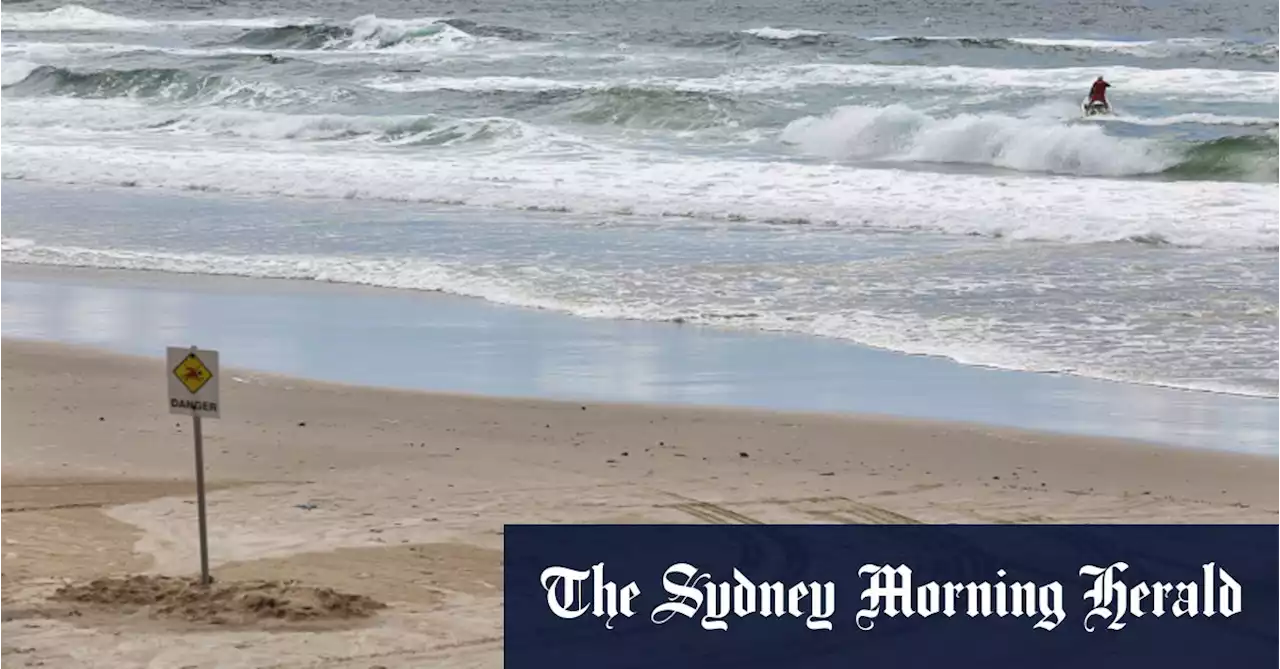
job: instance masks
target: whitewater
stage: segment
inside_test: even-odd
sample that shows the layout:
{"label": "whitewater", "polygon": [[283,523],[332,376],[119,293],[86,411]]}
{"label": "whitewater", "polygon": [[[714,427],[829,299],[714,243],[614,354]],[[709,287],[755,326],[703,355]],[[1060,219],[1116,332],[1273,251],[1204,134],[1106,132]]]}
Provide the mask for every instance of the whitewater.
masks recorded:
{"label": "whitewater", "polygon": [[[229,3],[199,13],[176,3],[24,3],[2,13],[3,176],[9,197],[88,198],[107,218],[92,225],[52,208],[43,220],[5,218],[4,262],[313,280],[443,292],[594,318],[629,318],[801,333],[974,364],[1267,397],[1277,396],[1277,60],[1274,5],[1244,3],[1249,22],[1229,24],[1177,1],[1086,29],[1057,4],[1025,0],[1021,10],[893,8],[869,17],[839,6],[811,15],[749,0],[737,8],[663,2],[622,3],[614,13],[547,11],[545,2],[481,3],[465,14],[407,8],[399,3]],[[1083,119],[1078,105],[1099,74],[1110,80],[1114,117]],[[217,202],[268,202],[252,225],[219,217]],[[157,220],[153,209],[205,212]],[[318,224],[293,221],[301,201]]]}

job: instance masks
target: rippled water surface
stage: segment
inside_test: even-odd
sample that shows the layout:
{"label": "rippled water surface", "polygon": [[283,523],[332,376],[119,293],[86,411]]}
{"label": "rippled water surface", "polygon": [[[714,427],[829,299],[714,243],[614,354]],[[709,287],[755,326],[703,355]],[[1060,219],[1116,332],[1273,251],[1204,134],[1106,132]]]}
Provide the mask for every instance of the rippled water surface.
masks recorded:
{"label": "rippled water surface", "polygon": [[[796,331],[971,363],[1275,397],[1277,381],[1277,60],[1275,3],[1093,2],[866,3],[846,2],[521,2],[217,2],[3,3],[3,176],[34,187],[5,193],[27,204],[4,221],[5,261],[324,280],[442,291],[596,317],[704,322],[734,328]],[[1082,119],[1080,101],[1099,74],[1111,81],[1112,117]],[[258,201],[253,219],[180,214],[221,198]],[[335,204],[323,217],[295,209],[298,198]],[[172,205],[170,220],[137,214]]]}

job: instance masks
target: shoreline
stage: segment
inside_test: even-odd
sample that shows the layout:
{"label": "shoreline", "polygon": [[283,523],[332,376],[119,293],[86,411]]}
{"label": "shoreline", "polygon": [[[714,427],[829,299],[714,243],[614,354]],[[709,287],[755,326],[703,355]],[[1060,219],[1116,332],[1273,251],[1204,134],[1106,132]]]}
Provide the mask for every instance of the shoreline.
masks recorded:
{"label": "shoreline", "polygon": [[743,332],[668,323],[580,318],[556,312],[512,307],[444,294],[317,282],[5,264],[4,336],[94,346],[119,353],[151,355],[176,342],[223,350],[229,364],[274,374],[361,385],[505,397],[575,399],[887,416],[981,424],[1058,433],[1122,438],[1177,447],[1276,453],[1280,408],[1270,399],[964,365],[945,358],[901,354],[835,340],[781,333]]}
{"label": "shoreline", "polygon": [[416,288],[404,288],[317,279],[298,279],[230,273],[207,274],[156,269],[130,269],[53,264],[4,262],[4,267],[17,268],[18,273],[37,280],[61,274],[94,273],[109,277],[136,275],[143,276],[157,275],[163,277],[157,281],[212,280],[248,281],[311,286],[327,290],[388,292],[425,294],[448,300],[478,301],[491,308],[545,313],[577,320],[605,320],[708,330],[730,335],[777,337],[798,340],[819,340],[909,358],[924,358],[974,369],[1009,373],[1071,378],[1090,383],[1114,384],[1252,400],[1280,400],[1280,396],[1242,389],[1126,379],[1116,375],[1088,374],[1075,371],[1041,370],[1002,364],[965,361],[948,355],[933,353],[914,353],[833,336],[780,329],[736,329],[710,322],[689,323],[681,320],[652,320],[628,317],[593,317],[558,309],[492,301],[486,298],[444,291]]}
{"label": "shoreline", "polygon": [[[294,394],[316,397],[318,415],[328,416],[321,403],[349,397],[362,414],[378,414],[383,404],[399,408],[421,406],[443,416],[451,413],[516,415],[534,427],[543,413],[574,418],[581,422],[654,424],[660,421],[706,425],[709,431],[728,430],[736,440],[763,446],[766,437],[746,425],[769,425],[787,436],[778,442],[798,441],[792,430],[813,429],[834,442],[863,443],[859,455],[886,457],[888,462],[911,462],[913,455],[943,456],[937,445],[920,445],[947,435],[1001,457],[997,469],[1022,460],[1051,461],[1056,467],[1090,472],[1095,482],[1120,485],[1125,480],[1106,471],[1110,464],[1157,463],[1209,473],[1212,469],[1234,470],[1272,490],[1258,499],[1274,503],[1280,479],[1273,476],[1278,455],[1177,448],[1125,439],[1060,434],[968,422],[933,420],[885,415],[773,410],[739,407],[513,397],[389,388],[299,378],[229,366],[222,368],[223,410],[261,418],[257,403],[239,401],[239,397],[282,396],[272,399],[289,404]],[[62,411],[90,423],[94,415],[119,409],[144,422],[174,423],[175,434],[183,434],[182,418],[168,415],[160,389],[162,357],[126,355],[86,346],[2,338],[5,371],[18,376],[6,384],[5,393],[21,413],[29,398],[40,405],[63,402]],[[53,468],[25,458],[27,452],[19,445],[20,459],[6,458],[5,471],[40,476],[84,469],[84,463]],[[157,465],[151,476],[187,478],[186,449],[176,449],[177,466]],[[859,432],[883,433],[888,442],[911,441],[915,446],[900,446],[894,454],[865,443]],[[523,425],[509,434],[497,428],[501,421],[484,421],[488,435],[510,445],[520,441]],[[27,429],[62,431],[63,423],[36,421],[5,435],[22,443]],[[612,440],[624,445],[643,437],[621,429]],[[1176,488],[1209,490],[1187,475]],[[94,390],[101,385],[124,392],[122,398]],[[238,424],[247,420],[232,417],[216,421],[216,425]],[[1216,490],[1221,495],[1249,494],[1246,490]],[[957,475],[969,467],[948,467],[949,475]],[[75,380],[69,389],[56,390],[69,379]],[[404,419],[388,418],[382,421],[394,426]],[[1269,466],[1273,471],[1258,473],[1260,466]],[[97,403],[75,399],[97,397]]]}

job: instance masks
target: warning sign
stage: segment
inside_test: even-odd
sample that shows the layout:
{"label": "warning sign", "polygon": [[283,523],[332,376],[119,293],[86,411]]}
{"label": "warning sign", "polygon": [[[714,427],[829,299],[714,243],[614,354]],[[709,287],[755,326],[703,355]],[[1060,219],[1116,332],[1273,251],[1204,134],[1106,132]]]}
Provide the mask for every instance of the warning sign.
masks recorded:
{"label": "warning sign", "polygon": [[196,354],[190,352],[174,370],[174,373],[188,390],[192,393],[196,393],[212,378],[212,374],[207,367]]}
{"label": "warning sign", "polygon": [[220,418],[218,390],[218,351],[198,350],[194,348],[169,347],[167,351],[168,387],[168,400],[171,414],[175,414],[214,418]]}

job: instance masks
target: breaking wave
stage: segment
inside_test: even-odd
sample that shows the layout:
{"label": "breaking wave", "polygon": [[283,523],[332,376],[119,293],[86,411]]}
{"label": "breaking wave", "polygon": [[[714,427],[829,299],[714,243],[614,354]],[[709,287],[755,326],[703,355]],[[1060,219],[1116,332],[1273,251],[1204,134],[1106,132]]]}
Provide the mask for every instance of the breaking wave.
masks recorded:
{"label": "breaking wave", "polygon": [[999,114],[968,114],[938,118],[902,105],[841,107],[824,116],[808,116],[792,122],[782,131],[779,139],[808,153],[839,159],[983,165],[1029,172],[1111,177],[1159,175],[1183,179],[1219,179],[1270,182],[1277,181],[1277,144],[1274,137],[1252,135],[1195,143],[1110,136],[1097,124],[1074,124],[1047,118],[1021,118]]}
{"label": "breaking wave", "polygon": [[397,93],[450,93],[480,97],[513,113],[539,113],[581,124],[684,131],[721,127],[735,128],[752,124],[754,115],[764,111],[768,105],[714,90],[686,90],[663,85],[661,81],[611,84],[603,81],[556,80],[527,77],[426,77],[402,81],[378,79],[366,83],[370,88]]}
{"label": "breaking wave", "polygon": [[[435,19],[383,19],[371,14],[356,18],[346,25],[319,23],[269,27],[249,30],[233,40],[233,44],[263,48],[375,50],[412,48],[418,46],[462,47],[474,44],[478,37],[492,37],[509,38],[517,35],[519,31],[486,28],[472,22]],[[458,25],[467,27],[476,32],[459,29]]]}
{"label": "breaking wave", "polygon": [[632,39],[681,47],[721,48],[754,45],[783,49],[810,49],[841,52],[865,52],[886,47],[913,49],[935,49],[939,47],[963,49],[1003,50],[1046,54],[1115,55],[1154,59],[1175,57],[1194,58],[1233,58],[1273,64],[1277,56],[1277,44],[1210,38],[1174,38],[1155,40],[1117,40],[1039,37],[919,36],[906,35],[868,36],[799,28],[765,27],[735,31],[723,31],[691,34],[656,31],[640,34],[626,33],[610,36],[616,39]]}
{"label": "breaking wave", "polygon": [[461,47],[472,45],[483,39],[495,39],[513,42],[542,40],[547,37],[539,33],[518,28],[488,24],[457,18],[389,19],[380,18],[375,15],[364,15],[344,24],[320,22],[271,26],[247,30],[232,40],[231,44],[257,48],[333,50],[365,50],[408,49],[427,46]]}
{"label": "breaking wave", "polygon": [[524,41],[544,39],[539,33],[513,27],[485,24],[459,18],[389,19],[370,14],[358,17],[346,23],[333,23],[315,19],[280,17],[244,19],[174,20],[147,20],[110,14],[75,5],[69,5],[45,12],[4,12],[3,29],[18,31],[78,31],[155,32],[171,29],[234,29],[243,31],[228,43],[263,48],[375,50],[429,45],[461,46],[473,43],[479,38],[495,38],[510,41]]}
{"label": "breaking wave", "polygon": [[320,49],[351,37],[352,31],[347,27],[322,24],[307,24],[303,25],[289,25],[248,30],[230,42],[242,46],[260,48],[299,49]]}
{"label": "breaking wave", "polygon": [[150,29],[155,25],[147,21],[114,15],[89,9],[78,5],[68,5],[44,12],[19,12],[5,11],[0,17],[0,23],[4,30],[33,31],[95,30],[134,31]]}
{"label": "breaking wave", "polygon": [[754,106],[722,94],[633,86],[606,86],[598,88],[539,91],[525,96],[518,105],[531,108],[581,124],[684,131],[721,127],[739,127]]}
{"label": "breaking wave", "polygon": [[[791,93],[810,88],[836,87],[843,89],[859,87],[932,92],[967,91],[993,95],[1014,89],[1023,94],[1084,90],[1098,73],[1094,68],[1005,69],[950,65],[944,66],[890,65],[826,62],[800,64],[773,64],[738,67],[730,73],[709,77],[669,77],[651,74],[628,81],[613,79],[554,79],[540,76],[487,75],[463,77],[435,75],[401,80],[383,76],[364,83],[371,88],[399,92],[419,92],[435,90],[501,91],[599,87],[617,85],[662,87],[674,90],[725,93],[734,96]],[[1123,82],[1125,94],[1184,97],[1189,100],[1254,102],[1274,105],[1278,96],[1275,73],[1187,68],[1154,70],[1116,66],[1106,70],[1109,81]]]}
{"label": "breaking wave", "polygon": [[[260,108],[312,102],[322,98],[349,97],[356,94],[341,88],[326,94],[311,90],[290,89],[271,83],[171,68],[106,69],[88,72],[18,61],[5,61],[4,90],[16,97],[62,97],[82,99],[155,99],[173,103],[228,104]],[[535,113],[580,124],[685,131],[720,127],[733,128],[741,126],[761,105],[716,92],[685,91],[643,86],[576,86],[571,82],[548,82],[546,87],[501,92],[483,91],[462,91],[485,94],[488,105],[496,104],[510,113]],[[430,82],[422,91],[451,91],[448,82]],[[413,86],[398,87],[390,84],[376,87],[394,91],[420,92]]]}
{"label": "breaking wave", "polygon": [[105,13],[74,4],[42,12],[21,12],[5,11],[0,19],[3,30],[38,32],[75,31],[151,32],[175,28],[251,28],[277,25],[303,19],[275,18],[236,18],[197,20],[147,20]]}
{"label": "breaking wave", "polygon": [[40,65],[30,61],[10,57],[4,60],[0,69],[0,85],[7,86],[18,83],[22,81],[32,74]]}
{"label": "breaking wave", "polygon": [[42,64],[29,71],[25,77],[4,87],[9,91],[24,95],[62,95],[87,98],[136,97],[160,97],[172,99],[187,99],[224,86],[229,80],[222,76],[197,74],[174,68],[143,68],[120,70],[109,69],[85,72]]}
{"label": "breaking wave", "polygon": [[190,102],[240,104],[248,106],[278,106],[296,103],[313,103],[320,97],[339,98],[352,96],[350,92],[339,89],[323,94],[311,90],[295,89],[268,82],[243,80],[232,76],[199,73],[176,68],[107,69],[94,71],[82,71],[46,65],[29,68],[24,77],[12,83],[6,69],[4,91],[21,97],[56,96],[93,99],[117,98],[158,99],[170,102]]}
{"label": "breaking wave", "polygon": [[251,110],[237,110],[209,107],[190,108],[148,107],[136,105],[106,104],[91,106],[80,104],[58,108],[42,104],[33,108],[12,107],[4,117],[4,127],[63,128],[78,131],[108,132],[190,133],[261,140],[283,140],[309,142],[365,141],[388,146],[422,147],[509,143],[536,138],[547,133],[515,119],[499,118],[456,119],[435,115],[370,116],[364,115],[312,114],[303,115]]}
{"label": "breaking wave", "polygon": [[1242,248],[1275,248],[1275,185],[1222,182],[1145,183],[1117,180],[1025,179],[901,170],[861,169],[851,166],[688,156],[675,157],[616,145],[579,143],[550,163],[545,150],[474,152],[449,157],[302,144],[291,147],[202,146],[184,142],[150,143],[135,147],[41,142],[33,145],[3,143],[4,178],[68,184],[125,186],[309,198],[375,200],[459,205],[483,209],[555,211],[590,216],[639,216],[653,220],[679,218],[712,221],[911,231],[1076,243],[1146,240],[1172,245]]}

